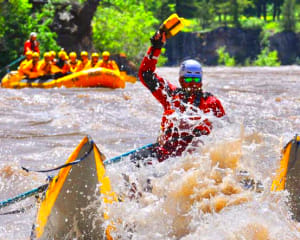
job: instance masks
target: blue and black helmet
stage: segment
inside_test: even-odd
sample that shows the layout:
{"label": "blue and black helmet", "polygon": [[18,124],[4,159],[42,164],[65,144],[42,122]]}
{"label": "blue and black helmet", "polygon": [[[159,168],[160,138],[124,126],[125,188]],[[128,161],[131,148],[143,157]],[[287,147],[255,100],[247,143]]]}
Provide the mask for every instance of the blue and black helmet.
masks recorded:
{"label": "blue and black helmet", "polygon": [[185,61],[181,63],[180,68],[179,75],[180,79],[182,77],[195,77],[203,79],[202,78],[202,67],[200,63],[198,61],[190,59],[191,60],[185,60]]}

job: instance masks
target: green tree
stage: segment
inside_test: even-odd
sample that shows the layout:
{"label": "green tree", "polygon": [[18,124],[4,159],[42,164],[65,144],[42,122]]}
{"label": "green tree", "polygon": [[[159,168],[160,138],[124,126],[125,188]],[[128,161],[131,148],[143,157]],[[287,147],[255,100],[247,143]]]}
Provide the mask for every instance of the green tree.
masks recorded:
{"label": "green tree", "polygon": [[174,0],[162,0],[158,1],[152,0],[140,0],[139,2],[144,4],[145,10],[147,11],[151,11],[156,18],[161,22],[164,20],[173,13],[176,12],[176,1]]}
{"label": "green tree", "polygon": [[19,56],[22,54],[22,50],[24,41],[28,38],[29,33],[27,29],[29,21],[30,10],[32,6],[27,0],[10,0],[8,1],[1,1],[0,10],[1,21],[0,22],[0,37],[1,35],[0,44],[1,48],[0,61],[1,66],[5,65],[11,61],[15,60]]}
{"label": "green tree", "polygon": [[49,26],[52,22],[54,11],[53,6],[47,5],[42,8],[41,12],[32,13],[32,4],[30,4],[28,0],[10,0],[6,1],[0,1],[0,37],[1,35],[0,44],[0,66],[4,66],[13,61],[23,54],[23,47],[24,43],[28,37],[30,32],[34,31],[38,33],[38,38],[40,45],[41,53],[47,49],[56,49],[58,48],[55,40],[56,34],[51,31]]}
{"label": "green tree", "polygon": [[196,16],[196,12],[197,8],[196,6],[197,4],[196,0],[187,0],[183,1],[181,0],[177,0],[175,1],[176,7],[175,9],[179,16],[186,18],[192,18]]}
{"label": "green tree", "polygon": [[205,0],[201,0],[200,2],[199,0],[199,5],[198,5],[196,10],[197,12],[197,17],[199,20],[202,28],[204,29],[210,26],[214,19],[214,9],[212,1]]}
{"label": "green tree", "polygon": [[235,66],[235,61],[234,57],[231,57],[228,52],[225,51],[226,46],[221,46],[223,47],[219,47],[216,51],[217,52],[219,57],[218,58],[218,63],[222,65],[229,66]]}
{"label": "green tree", "polygon": [[[95,48],[100,51],[107,50],[116,53],[125,52],[129,59],[130,59],[138,63],[144,54],[149,44],[149,39],[156,29],[153,26],[161,23],[154,17],[152,12],[146,11],[143,4],[133,0],[110,0],[101,2],[93,19],[93,40]],[[111,4],[109,8],[107,4]]]}
{"label": "green tree", "polygon": [[256,7],[256,13],[258,18],[259,18],[263,15],[264,16],[264,20],[266,21],[267,11],[267,0],[254,0],[254,3]]}
{"label": "green tree", "polygon": [[41,10],[41,12],[38,12],[33,14],[29,16],[29,19],[28,30],[37,32],[38,34],[38,39],[40,43],[40,49],[41,53],[51,50],[57,51],[61,48],[57,44],[56,40],[57,36],[57,34],[50,29],[51,24],[52,24],[55,12],[55,7],[51,4],[46,4]]}
{"label": "green tree", "polygon": [[252,2],[248,0],[230,0],[230,14],[233,18],[233,22],[234,26],[239,27],[240,27],[240,20],[239,22],[240,17],[245,9],[251,5],[252,5]]}
{"label": "green tree", "polygon": [[217,16],[218,16],[220,24],[222,21],[226,26],[227,24],[227,16],[229,15],[230,11],[230,2],[227,0],[213,0],[214,7],[214,11]]}
{"label": "green tree", "polygon": [[277,20],[275,19],[279,20],[280,18],[281,11],[281,7],[283,3],[283,0],[274,0],[272,1],[273,3],[273,21]]}
{"label": "green tree", "polygon": [[296,24],[295,11],[295,0],[285,0],[283,5],[282,8],[283,18],[282,22],[282,26],[285,31],[295,31]]}
{"label": "green tree", "polygon": [[257,66],[280,66],[280,62],[278,58],[278,54],[276,50],[272,51],[270,51],[269,47],[265,47],[257,57],[258,58],[254,61],[254,65]]}

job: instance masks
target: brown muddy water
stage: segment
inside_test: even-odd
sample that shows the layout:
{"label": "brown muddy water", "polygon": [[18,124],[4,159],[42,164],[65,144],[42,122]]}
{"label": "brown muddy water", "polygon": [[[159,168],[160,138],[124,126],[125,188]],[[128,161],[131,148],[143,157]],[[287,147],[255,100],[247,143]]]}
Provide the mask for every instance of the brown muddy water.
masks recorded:
{"label": "brown muddy water", "polygon": [[[288,191],[272,193],[270,187],[279,162],[282,147],[300,131],[300,67],[289,66],[276,68],[240,68],[204,67],[204,89],[212,93],[220,99],[227,113],[227,118],[214,120],[214,129],[211,135],[202,139],[204,145],[199,146],[196,152],[138,169],[133,168],[127,158],[118,164],[108,166],[107,171],[112,183],[113,190],[119,193],[125,193],[124,201],[107,206],[99,206],[99,218],[103,217],[100,210],[105,207],[112,221],[116,222],[116,230],[112,233],[122,239],[199,239],[212,240],[263,239],[277,240],[300,239],[300,225],[293,220],[287,203]],[[0,202],[45,183],[46,174],[23,172],[22,166],[37,169],[47,169],[63,164],[76,146],[85,135],[91,136],[101,151],[110,158],[149,143],[155,142],[159,131],[162,108],[147,89],[138,81],[136,84],[127,84],[126,88],[113,90],[100,88],[72,89],[0,89]],[[36,212],[36,206],[23,213],[0,216],[0,239],[12,240],[29,239]],[[261,193],[244,189],[240,183],[239,170],[246,170],[255,181],[261,180],[265,190]],[[122,173],[128,175],[142,193],[142,198],[132,201],[126,198],[126,188],[123,182]],[[177,83],[178,68],[161,68],[156,71],[172,82]],[[0,210],[3,212],[34,204],[34,199],[29,198],[17,204]],[[152,178],[153,192],[142,192],[147,178]],[[82,235],[75,239],[85,239]]]}

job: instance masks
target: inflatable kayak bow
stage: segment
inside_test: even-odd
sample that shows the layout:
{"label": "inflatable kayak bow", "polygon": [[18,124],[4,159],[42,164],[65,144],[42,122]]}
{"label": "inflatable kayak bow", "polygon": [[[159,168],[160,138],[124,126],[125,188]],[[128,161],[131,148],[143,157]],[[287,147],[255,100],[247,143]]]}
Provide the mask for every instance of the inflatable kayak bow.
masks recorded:
{"label": "inflatable kayak bow", "polygon": [[[91,139],[85,137],[76,148],[58,174],[51,181],[40,204],[37,215],[32,234],[32,239],[74,239],[78,233],[86,239],[100,239],[104,231],[100,228],[101,224],[101,218],[98,214],[100,193],[105,204],[117,201],[116,193],[112,192],[109,179],[105,174],[105,169],[103,163],[104,157]],[[109,231],[111,227],[106,228],[106,237],[110,239]],[[104,212],[104,219],[108,217]]]}
{"label": "inflatable kayak bow", "polygon": [[300,221],[300,198],[299,200],[300,193],[299,188],[300,190],[300,136],[296,134],[295,138],[288,142],[288,143],[283,150],[281,159],[280,163],[280,167],[277,171],[276,177],[274,178],[271,189],[273,191],[278,191],[287,190],[289,193],[289,205],[292,213],[295,220]]}
{"label": "inflatable kayak bow", "polygon": [[300,178],[300,136],[296,135],[294,139],[290,140],[284,148],[282,152],[282,157],[280,163],[280,167],[277,171],[276,175],[272,183],[271,191],[281,191],[285,189],[288,181],[298,176],[299,180]]}

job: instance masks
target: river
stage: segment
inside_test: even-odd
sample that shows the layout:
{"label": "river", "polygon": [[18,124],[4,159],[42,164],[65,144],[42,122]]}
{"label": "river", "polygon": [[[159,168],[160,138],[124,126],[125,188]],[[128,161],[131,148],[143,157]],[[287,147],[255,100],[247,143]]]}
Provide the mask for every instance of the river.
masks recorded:
{"label": "river", "polygon": [[[194,153],[177,158],[169,159],[162,163],[136,169],[126,159],[121,163],[108,166],[107,173],[111,180],[113,190],[118,193],[126,191],[123,183],[122,173],[126,173],[142,193],[142,198],[132,201],[126,198],[121,202],[106,206],[110,219],[116,223],[116,235],[122,236],[121,239],[177,239],[234,240],[241,239],[252,240],[262,239],[279,240],[300,239],[300,225],[292,219],[287,202],[289,192],[271,192],[270,188],[274,174],[278,167],[283,146],[300,131],[300,67],[294,66],[284,67],[244,67],[240,68],[214,67],[204,67],[204,90],[211,92],[221,100],[227,115],[225,119],[215,120],[212,134],[202,139],[204,144],[199,146]],[[0,89],[0,202],[41,185],[45,182],[46,175],[38,173],[27,173],[21,170],[22,166],[35,169],[47,169],[63,164],[85,134],[91,136],[101,151],[109,158],[155,141],[159,132],[162,108],[147,89],[140,83],[132,84],[128,83],[125,89],[88,88],[84,89]],[[28,239],[35,218],[36,208],[34,207],[23,213],[0,216],[0,239],[11,240]],[[246,190],[241,186],[239,172],[246,170],[256,182],[261,181],[265,190],[259,193],[253,190]],[[157,68],[158,74],[177,84],[178,68]],[[3,212],[32,204],[33,199],[27,199],[14,206],[0,210]],[[152,179],[152,192],[142,192],[147,178]]]}

